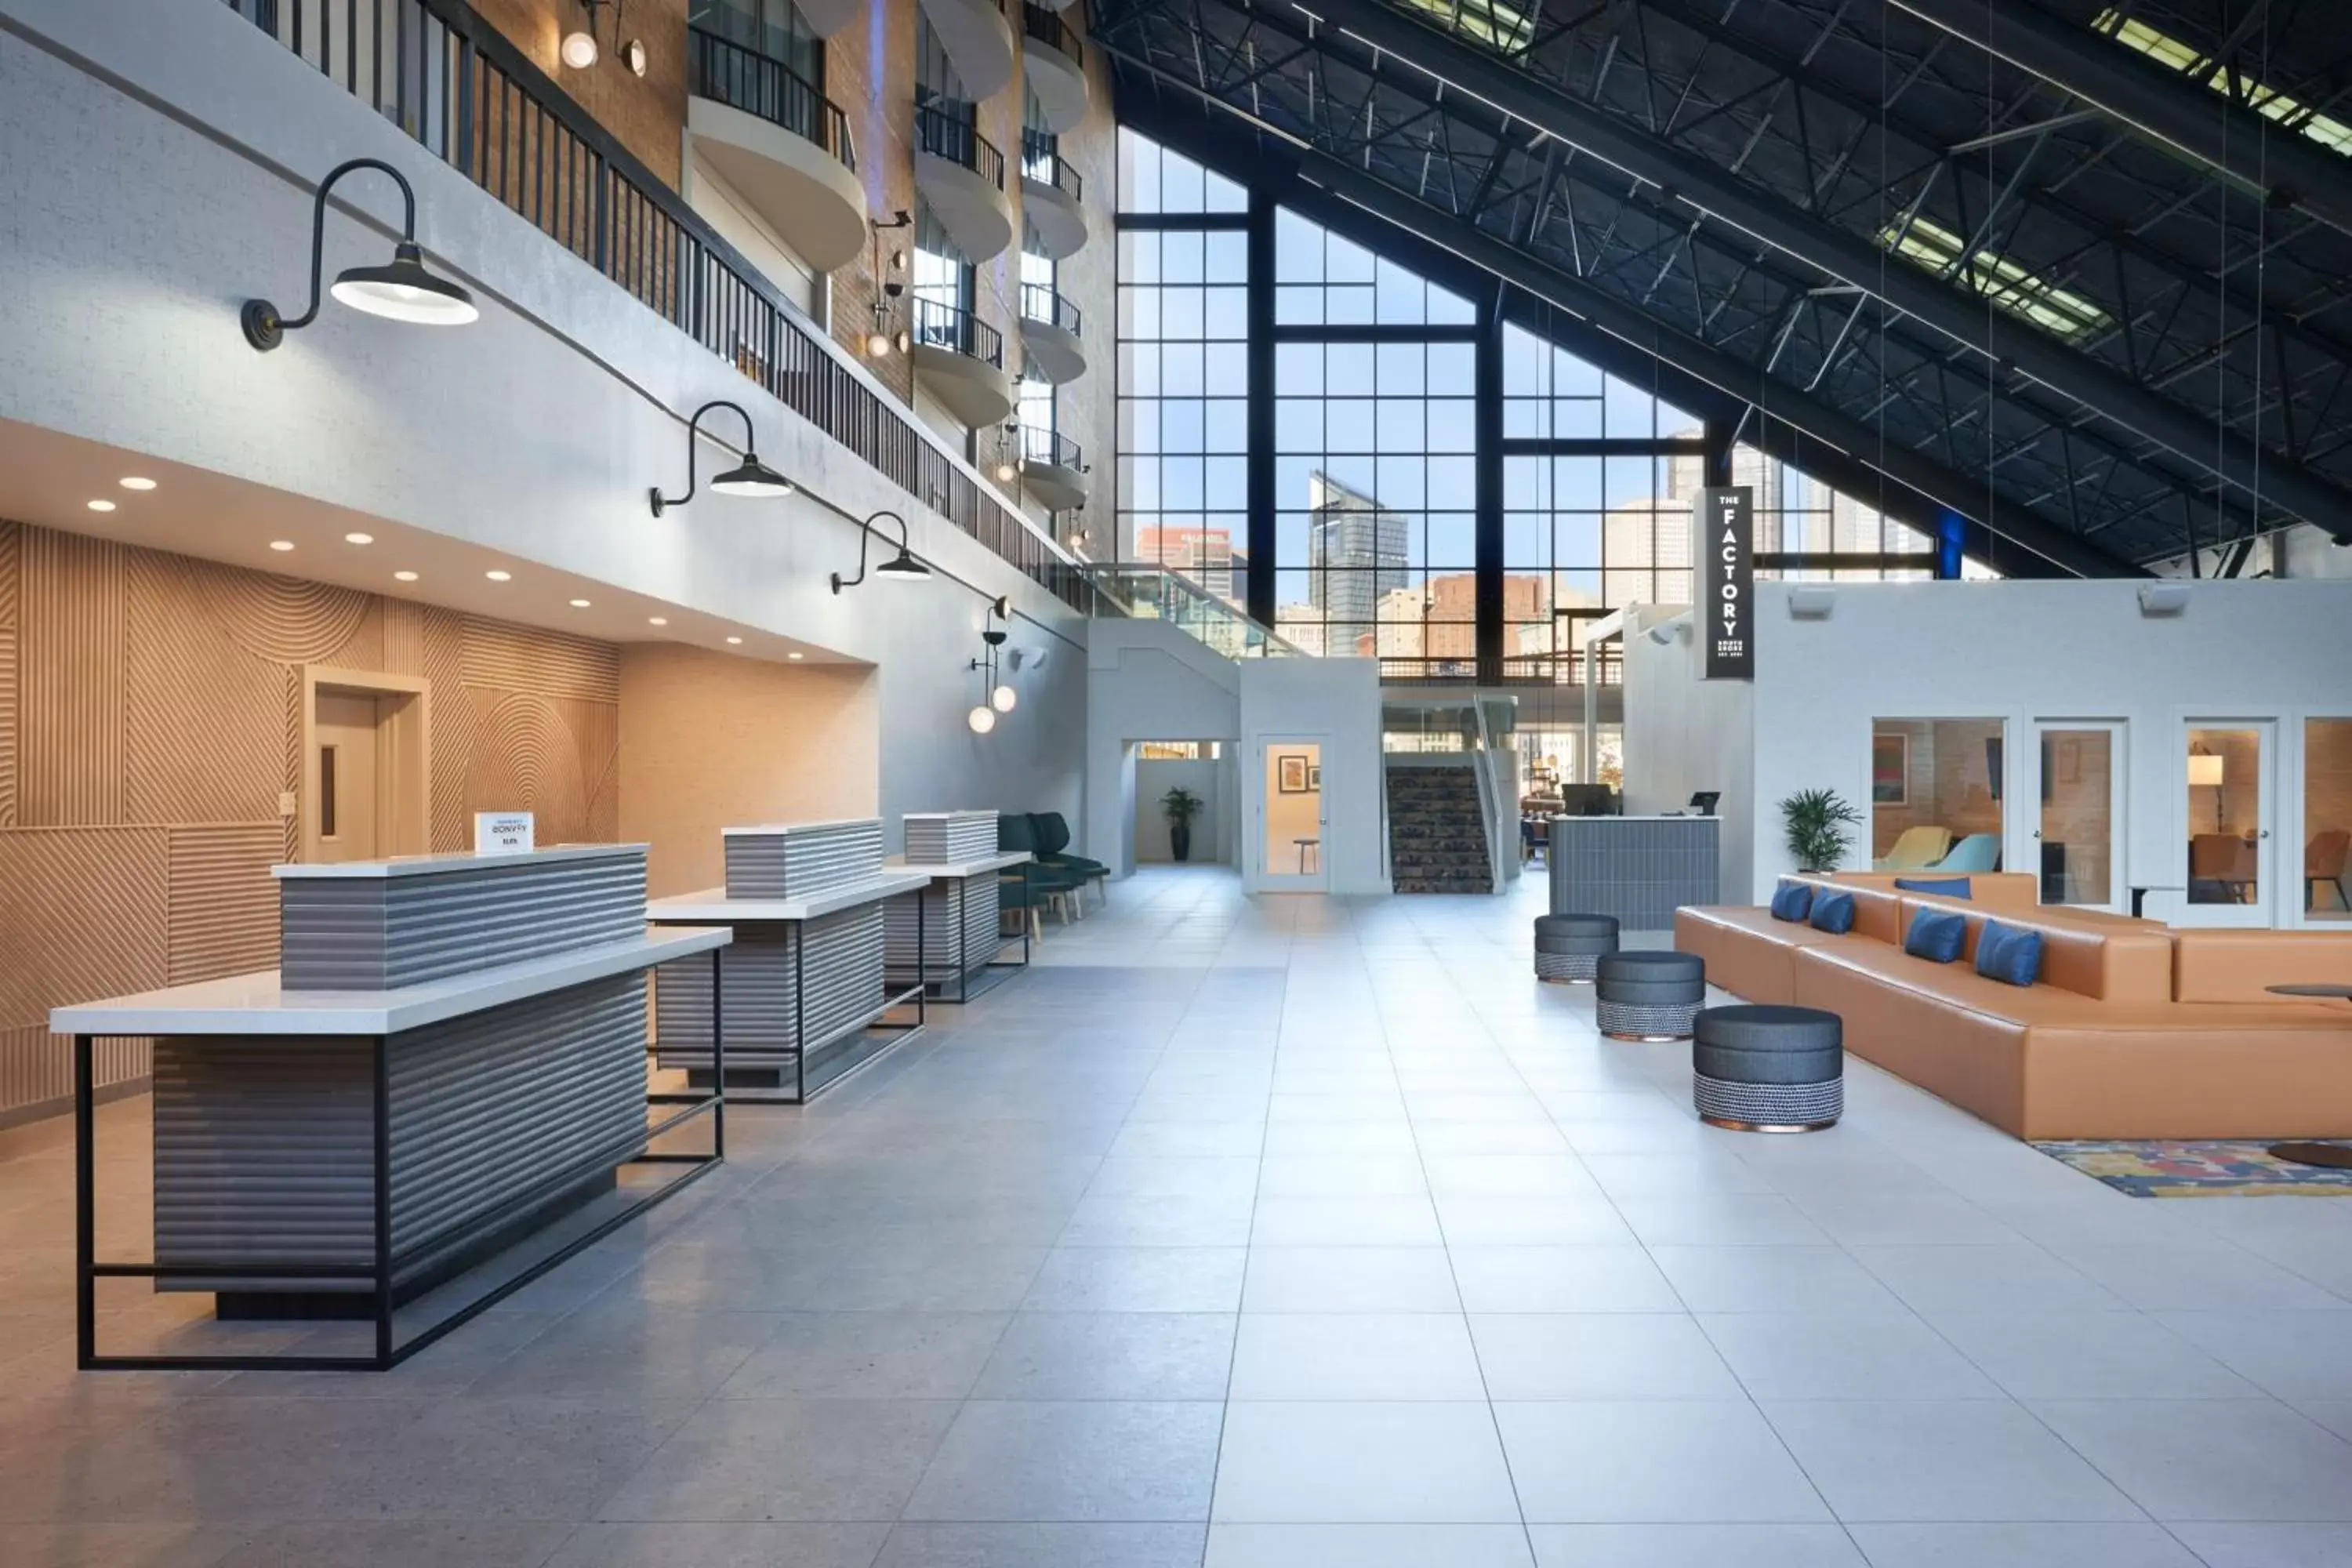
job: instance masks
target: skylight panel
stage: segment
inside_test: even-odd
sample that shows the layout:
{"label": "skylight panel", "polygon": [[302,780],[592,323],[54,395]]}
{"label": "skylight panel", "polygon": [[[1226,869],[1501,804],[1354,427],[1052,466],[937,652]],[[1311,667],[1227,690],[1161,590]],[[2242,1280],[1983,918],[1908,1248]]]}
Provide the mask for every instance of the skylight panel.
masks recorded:
{"label": "skylight panel", "polygon": [[2265,118],[2286,125],[2339,154],[2352,153],[2352,124],[2325,114],[2308,113],[2301,101],[2246,78],[2234,78],[2228,67],[2209,58],[2192,46],[2110,8],[2093,21],[2094,29],[2176,71],[2197,76],[2214,90],[2233,98],[2241,97]]}
{"label": "skylight panel", "polygon": [[[1973,287],[1998,307],[2070,342],[2110,326],[2113,318],[2089,300],[2048,283],[2019,263],[1980,247],[1969,259],[1968,268]],[[1888,225],[1879,235],[1879,244],[1936,273],[1949,274],[1966,245],[1961,237],[1925,218],[1916,216],[1906,228],[1900,223]]]}
{"label": "skylight panel", "polygon": [[1436,20],[1453,33],[1507,55],[1520,52],[1528,47],[1535,29],[1532,13],[1503,0],[1403,0],[1406,7]]}

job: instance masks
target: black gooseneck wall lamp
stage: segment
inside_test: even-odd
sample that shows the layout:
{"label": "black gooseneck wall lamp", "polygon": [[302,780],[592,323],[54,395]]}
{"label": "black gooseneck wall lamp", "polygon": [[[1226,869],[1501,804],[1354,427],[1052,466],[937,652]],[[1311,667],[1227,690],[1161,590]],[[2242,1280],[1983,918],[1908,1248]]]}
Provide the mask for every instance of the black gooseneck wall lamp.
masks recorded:
{"label": "black gooseneck wall lamp", "polygon": [[463,325],[478,320],[478,312],[467,289],[426,272],[415,236],[415,201],[412,186],[395,167],[374,158],[357,158],[336,166],[320,184],[315,195],[309,307],[299,318],[284,320],[273,302],[259,298],[247,300],[239,316],[245,336],[253,348],[266,353],[278,346],[285,332],[307,327],[315,321],[320,309],[324,218],[330,190],[347,174],[364,168],[389,175],[398,187],[404,202],[403,235],[388,265],[348,268],[338,276],[330,291],[337,300],[363,312],[415,324],[439,326]]}
{"label": "black gooseneck wall lamp", "polygon": [[909,584],[930,577],[930,569],[910,554],[907,521],[894,511],[883,510],[872,514],[861,522],[860,556],[857,576],[845,579],[836,572],[830,578],[832,592],[837,595],[846,587],[856,587],[867,580],[867,546],[877,523],[887,519],[898,524],[900,542],[897,556],[875,565],[872,573],[886,581]]}
{"label": "black gooseneck wall lamp", "polygon": [[783,497],[794,492],[793,481],[764,465],[757,457],[755,434],[750,415],[740,405],[725,400],[710,400],[696,411],[688,425],[688,484],[683,496],[664,497],[658,485],[648,489],[652,515],[661,517],[667,508],[688,505],[696,494],[696,442],[703,417],[715,409],[728,409],[742,419],[747,433],[743,461],[715,477],[709,487],[717,493],[740,497]]}

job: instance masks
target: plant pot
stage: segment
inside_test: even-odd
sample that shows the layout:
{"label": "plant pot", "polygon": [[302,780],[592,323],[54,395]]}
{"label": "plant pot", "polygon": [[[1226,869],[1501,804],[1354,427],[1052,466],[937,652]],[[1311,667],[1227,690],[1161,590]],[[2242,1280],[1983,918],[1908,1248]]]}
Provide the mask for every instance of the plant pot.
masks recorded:
{"label": "plant pot", "polygon": [[1177,862],[1189,862],[1192,837],[1192,830],[1189,824],[1171,824],[1170,827],[1170,838],[1172,859]]}

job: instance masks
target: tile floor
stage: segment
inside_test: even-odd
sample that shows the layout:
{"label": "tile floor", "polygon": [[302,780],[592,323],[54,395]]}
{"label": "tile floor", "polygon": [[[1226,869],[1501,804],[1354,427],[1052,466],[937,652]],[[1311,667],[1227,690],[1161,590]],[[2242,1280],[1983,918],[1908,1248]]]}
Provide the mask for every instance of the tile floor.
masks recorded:
{"label": "tile floor", "polygon": [[[69,1154],[53,1124],[0,1137],[0,1560],[8,1563],[856,1568],[2316,1568],[2352,1558],[2352,1201],[2129,1201],[1864,1066],[1851,1069],[1849,1119],[1830,1133],[1779,1140],[1705,1130],[1687,1111],[1686,1051],[1600,1042],[1586,994],[1532,984],[1526,950],[1537,881],[1507,899],[1243,900],[1230,876],[1208,868],[1147,872],[1078,927],[1051,930],[1038,967],[804,1110],[739,1110],[729,1167],[391,1375],[79,1375],[69,1368]],[[113,1131],[139,1131],[134,1101],[109,1110]]]}

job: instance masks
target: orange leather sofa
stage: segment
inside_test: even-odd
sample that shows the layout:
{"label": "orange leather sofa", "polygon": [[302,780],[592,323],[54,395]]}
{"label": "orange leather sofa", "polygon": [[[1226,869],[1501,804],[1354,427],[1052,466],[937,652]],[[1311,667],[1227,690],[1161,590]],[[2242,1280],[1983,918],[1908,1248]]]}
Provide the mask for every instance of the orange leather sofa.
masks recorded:
{"label": "orange leather sofa", "polygon": [[[1844,1018],[1846,1048],[2023,1139],[2331,1137],[2352,1135],[2352,1004],[2292,1001],[2266,994],[2267,984],[2352,980],[2352,934],[2175,931],[2155,922],[2050,910],[2020,910],[1848,883],[1857,903],[1854,931],[1834,937],[1755,908],[1687,908],[1676,912],[1676,947],[1705,958],[1710,983],[1746,999],[1824,1008]],[[2045,944],[2041,979],[2033,987],[2013,987],[1976,974],[1975,952],[1987,918],[2040,932]],[[1969,926],[1962,960],[1941,965],[1904,953],[1900,940],[1916,911],[1930,908],[1959,911]]]}

